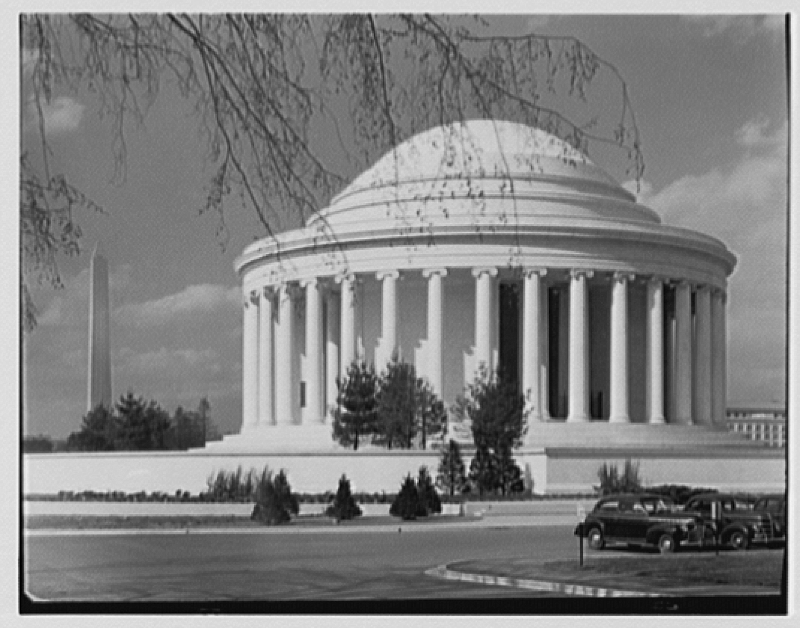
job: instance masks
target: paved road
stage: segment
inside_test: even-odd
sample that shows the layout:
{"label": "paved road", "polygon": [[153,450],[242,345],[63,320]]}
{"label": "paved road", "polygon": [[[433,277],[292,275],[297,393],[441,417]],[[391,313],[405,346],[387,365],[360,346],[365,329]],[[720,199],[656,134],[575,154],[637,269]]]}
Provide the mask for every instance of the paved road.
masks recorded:
{"label": "paved road", "polygon": [[495,597],[537,597],[542,593],[441,580],[424,575],[425,569],[457,560],[529,556],[544,559],[575,555],[576,543],[569,525],[529,528],[487,528],[391,532],[353,532],[334,534],[221,534],[94,536],[29,536],[24,539],[25,590],[37,599],[52,601],[123,601],[127,602],[281,600],[378,600]]}

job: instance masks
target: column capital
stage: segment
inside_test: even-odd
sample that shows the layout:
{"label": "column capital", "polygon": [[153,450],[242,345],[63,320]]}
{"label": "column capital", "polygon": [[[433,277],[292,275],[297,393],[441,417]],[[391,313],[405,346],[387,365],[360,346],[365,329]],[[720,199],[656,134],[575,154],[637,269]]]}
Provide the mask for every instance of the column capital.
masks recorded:
{"label": "column capital", "polygon": [[396,280],[400,278],[400,272],[397,270],[386,270],[384,271],[380,271],[376,273],[376,279],[381,280],[386,278],[390,278]]}
{"label": "column capital", "polygon": [[435,274],[444,277],[448,275],[448,270],[444,268],[434,268],[430,269],[422,269],[422,276],[425,278],[429,278]]}
{"label": "column capital", "polygon": [[473,277],[478,278],[485,273],[492,277],[496,277],[498,274],[498,269],[495,267],[478,267],[471,270]]}
{"label": "column capital", "polygon": [[306,278],[299,281],[300,287],[304,288],[316,286],[319,282],[317,277],[313,277],[309,278]]}
{"label": "column capital", "polygon": [[586,269],[570,269],[569,274],[570,278],[575,279],[579,278],[582,275],[586,277],[586,279],[590,279],[594,277],[594,271]]}
{"label": "column capital", "polygon": [[334,277],[334,279],[337,284],[341,284],[345,281],[352,283],[354,283],[356,279],[356,275],[353,273],[343,273]]}
{"label": "column capital", "polygon": [[275,296],[276,290],[274,285],[265,285],[262,289],[262,294],[265,299],[270,299]]}
{"label": "column capital", "polygon": [[540,278],[547,276],[547,268],[529,267],[524,267],[522,270],[523,277],[528,278],[534,275],[538,275]]}
{"label": "column capital", "polygon": [[647,277],[642,277],[644,283],[649,284],[659,284],[664,285],[669,283],[669,279],[662,275],[653,274]]}
{"label": "column capital", "polygon": [[707,284],[696,284],[695,288],[696,292],[708,292],[710,295],[713,291],[713,287]]}
{"label": "column capital", "polygon": [[245,307],[247,307],[251,304],[257,306],[259,303],[259,294],[258,290],[251,290],[245,298]]}
{"label": "column capital", "polygon": [[633,273],[618,271],[613,272],[611,277],[613,281],[617,282],[626,281],[630,282],[635,281],[636,275]]}

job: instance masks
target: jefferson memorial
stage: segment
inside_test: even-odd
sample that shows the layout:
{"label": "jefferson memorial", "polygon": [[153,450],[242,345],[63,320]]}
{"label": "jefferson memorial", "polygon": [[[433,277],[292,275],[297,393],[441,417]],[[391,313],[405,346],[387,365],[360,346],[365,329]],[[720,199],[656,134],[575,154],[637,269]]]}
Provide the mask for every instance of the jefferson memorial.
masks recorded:
{"label": "jefferson memorial", "polygon": [[720,240],[691,230],[669,226],[578,150],[541,130],[510,122],[476,120],[430,129],[397,146],[356,179],[301,228],[250,244],[234,264],[243,286],[243,417],[241,432],[207,448],[293,452],[341,450],[331,437],[331,410],[337,398],[337,380],[354,360],[372,363],[379,373],[395,354],[414,365],[449,406],[483,366],[491,372],[501,368],[520,383],[529,403],[527,444],[539,447],[729,445],[739,441],[724,428],[726,397],[726,289],[737,259]]}

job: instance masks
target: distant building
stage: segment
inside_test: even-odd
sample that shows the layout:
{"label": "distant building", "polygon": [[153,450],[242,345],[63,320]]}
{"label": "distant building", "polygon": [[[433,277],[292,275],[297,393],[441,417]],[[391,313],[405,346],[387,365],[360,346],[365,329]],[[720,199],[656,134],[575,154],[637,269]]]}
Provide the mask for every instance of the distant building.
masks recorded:
{"label": "distant building", "polygon": [[786,406],[763,406],[741,406],[728,408],[726,418],[728,429],[733,432],[743,434],[751,440],[763,442],[772,447],[786,447]]}

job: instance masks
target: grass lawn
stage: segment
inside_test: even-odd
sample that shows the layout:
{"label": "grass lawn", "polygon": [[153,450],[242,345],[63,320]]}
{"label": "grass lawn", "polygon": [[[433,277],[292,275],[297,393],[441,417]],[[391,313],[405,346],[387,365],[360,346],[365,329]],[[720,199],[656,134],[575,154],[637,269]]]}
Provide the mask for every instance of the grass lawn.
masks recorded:
{"label": "grass lawn", "polygon": [[589,582],[605,580],[609,577],[619,578],[629,582],[668,588],[716,585],[736,585],[773,588],[780,588],[783,557],[783,549],[758,548],[744,552],[723,551],[717,556],[713,550],[684,552],[668,556],[640,553],[630,556],[610,555],[602,558],[596,554],[585,557],[584,566],[580,567],[577,559],[542,562],[529,559],[518,559],[514,561],[466,561],[455,564],[450,568],[460,571],[492,574],[520,578]]}
{"label": "grass lawn", "polygon": [[[83,530],[106,529],[170,529],[193,528],[259,528],[266,527],[243,516],[123,516],[31,515],[24,518],[24,528],[30,530]],[[389,526],[412,526],[418,523],[443,523],[469,520],[455,515],[435,515],[413,521],[402,521],[394,517],[378,516],[364,516],[348,521],[342,521],[337,525],[346,526],[384,525]],[[328,527],[336,524],[331,518],[321,515],[309,515],[297,517],[280,527]]]}

